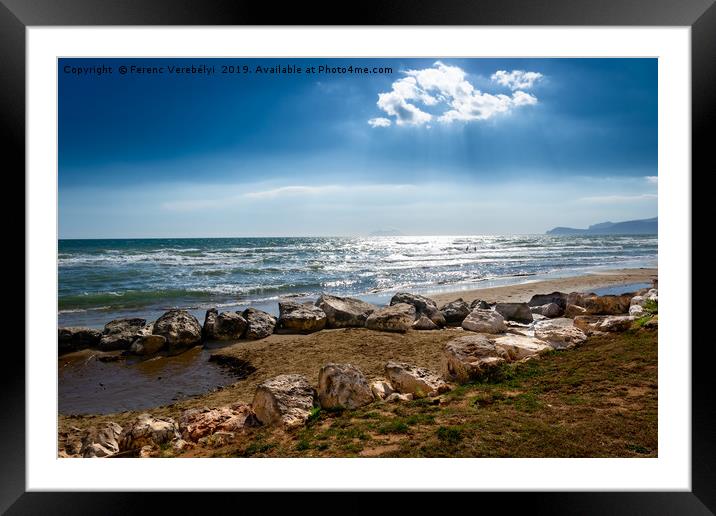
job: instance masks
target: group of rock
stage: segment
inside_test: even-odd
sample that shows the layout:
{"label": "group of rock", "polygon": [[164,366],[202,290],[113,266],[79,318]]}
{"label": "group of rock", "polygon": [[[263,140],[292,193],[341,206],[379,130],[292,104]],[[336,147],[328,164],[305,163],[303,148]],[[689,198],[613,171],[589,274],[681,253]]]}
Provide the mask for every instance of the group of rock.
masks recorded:
{"label": "group of rock", "polygon": [[[394,296],[389,307],[380,309],[357,300],[324,295],[314,304],[282,303],[278,325],[280,330],[307,332],[306,320],[324,319],[321,327],[349,327],[360,326],[387,331],[433,329],[448,325],[460,326],[469,333],[449,341],[443,348],[440,373],[402,362],[390,361],[384,365],[385,377],[369,379],[360,369],[350,364],[326,364],[320,369],[316,389],[304,375],[283,374],[258,384],[252,403],[184,411],[179,420],[143,414],[124,428],[114,422],[83,432],[76,428],[60,438],[65,442],[61,456],[104,457],[130,453],[142,456],[158,456],[163,445],[176,451],[200,445],[220,446],[231,442],[237,434],[259,425],[278,426],[290,429],[305,425],[316,409],[354,409],[376,402],[404,401],[424,397],[433,397],[450,390],[450,383],[466,383],[482,377],[502,364],[532,359],[550,350],[571,348],[585,341],[588,335],[628,330],[636,318],[649,317],[644,327],[656,327],[659,318],[645,308],[658,301],[657,289],[644,289],[634,294],[604,295],[553,292],[545,295],[536,295],[527,303],[489,303],[477,300],[470,304],[458,299],[438,309],[434,301],[422,296],[403,293]],[[171,320],[178,320],[175,310],[154,322],[152,335],[157,331],[170,342],[167,333],[176,341],[184,335],[177,327],[170,332],[162,319],[171,313]],[[223,335],[229,323],[219,323],[223,314],[209,310],[204,327]],[[246,336],[249,324],[238,322],[232,331]],[[252,320],[255,311],[241,316],[242,321]],[[288,315],[298,313],[305,314],[297,319]],[[231,314],[227,319],[236,322],[238,318]]]}

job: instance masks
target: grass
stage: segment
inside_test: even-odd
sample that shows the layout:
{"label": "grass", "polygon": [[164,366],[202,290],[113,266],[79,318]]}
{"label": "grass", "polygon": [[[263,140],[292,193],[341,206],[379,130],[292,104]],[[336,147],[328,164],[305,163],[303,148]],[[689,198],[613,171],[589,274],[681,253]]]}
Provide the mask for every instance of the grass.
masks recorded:
{"label": "grass", "polygon": [[314,410],[309,426],[294,432],[263,428],[240,437],[240,441],[222,449],[222,456],[321,457],[381,456],[396,457],[657,457],[657,332],[642,329],[590,338],[586,343],[577,349],[549,354],[541,359],[503,368],[500,373],[487,381],[460,386],[442,396],[439,405],[432,400],[420,399],[409,402],[373,404],[362,409],[339,411]]}

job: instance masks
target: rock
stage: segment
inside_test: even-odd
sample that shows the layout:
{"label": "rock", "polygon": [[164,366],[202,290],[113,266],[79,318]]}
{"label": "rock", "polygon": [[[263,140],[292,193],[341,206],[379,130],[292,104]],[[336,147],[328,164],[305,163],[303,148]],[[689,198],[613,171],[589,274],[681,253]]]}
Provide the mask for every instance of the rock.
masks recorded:
{"label": "rock", "polygon": [[99,344],[99,349],[104,351],[123,350],[127,350],[136,339],[140,332],[146,325],[146,320],[139,318],[127,318],[114,320],[106,324],[101,338]]}
{"label": "rock", "polygon": [[214,325],[214,338],[217,340],[237,340],[242,337],[247,326],[247,322],[242,315],[236,312],[221,312],[216,318]]}
{"label": "rock", "polygon": [[[463,320],[462,327],[466,330],[482,333],[492,333],[490,334],[503,333],[507,330],[504,322],[504,318],[498,313],[491,310],[475,309]],[[530,312],[530,321],[533,315]]]}
{"label": "rock", "polygon": [[636,304],[632,304],[629,308],[629,315],[637,318],[642,317],[648,314],[642,305]]}
{"label": "rock", "polygon": [[130,347],[130,353],[137,355],[151,355],[156,353],[163,349],[166,344],[166,337],[159,335],[142,335],[137,338]]}
{"label": "rock", "polygon": [[502,349],[498,349],[486,335],[478,334],[460,337],[452,340],[446,344],[442,354],[441,371],[443,377],[449,381],[455,381],[461,383],[465,383],[471,380],[480,378],[505,362],[509,355]]}
{"label": "rock", "polygon": [[646,298],[642,295],[638,295],[633,297],[632,296],[630,303],[630,307],[637,306],[643,307],[646,302]]}
{"label": "rock", "polygon": [[569,318],[574,318],[581,315],[588,315],[586,308],[575,304],[568,304],[564,312],[563,316]]}
{"label": "rock", "polygon": [[377,310],[376,306],[360,300],[347,297],[339,297],[326,294],[322,294],[315,303],[327,316],[326,328],[364,327],[366,320],[370,314]]}
{"label": "rock", "polygon": [[350,364],[336,364],[330,363],[323,366],[319,372],[318,395],[321,407],[326,408],[341,408],[354,409],[374,402],[374,396],[370,386],[364,374],[357,368]]}
{"label": "rock", "polygon": [[[557,316],[562,314],[567,305],[568,294],[561,292],[553,292],[549,294],[541,294],[533,295],[529,302],[527,304],[531,307],[543,306],[550,304],[556,304],[561,312]],[[542,315],[548,315],[543,313]]]}
{"label": "rock", "polygon": [[627,313],[629,308],[632,296],[627,294],[625,295],[609,295],[601,296],[591,295],[584,298],[583,302],[583,306],[587,309],[587,313],[593,315],[615,315]]}
{"label": "rock", "polygon": [[412,305],[415,309],[416,313],[416,319],[422,315],[426,316],[438,326],[441,327],[445,326],[446,321],[443,315],[437,307],[435,301],[424,296],[402,292],[395,294],[390,301],[391,306],[404,303]]}
{"label": "rock", "polygon": [[497,303],[494,310],[505,318],[504,319],[518,322],[528,324],[532,322],[532,313],[527,303]]}
{"label": "rock", "polygon": [[58,352],[63,353],[75,351],[88,348],[94,348],[98,346],[102,336],[102,332],[95,329],[83,327],[65,327],[58,329]]}
{"label": "rock", "polygon": [[172,349],[189,347],[200,342],[202,337],[202,329],[197,319],[187,311],[175,309],[164,313],[154,324],[153,334],[164,336],[168,347]]}
{"label": "rock", "polygon": [[371,390],[373,394],[376,399],[385,399],[393,393],[393,389],[391,385],[386,381],[382,380],[378,380],[371,383]]}
{"label": "rock", "polygon": [[160,447],[155,444],[149,444],[144,446],[140,449],[138,454],[139,458],[152,458],[160,456]]}
{"label": "rock", "polygon": [[316,393],[304,376],[295,374],[285,374],[265,381],[258,386],[252,404],[255,413],[259,421],[266,425],[282,425],[289,429],[304,425],[307,421],[315,405]]}
{"label": "rock", "polygon": [[412,401],[414,398],[414,394],[410,393],[403,394],[395,392],[385,398],[384,402],[393,402]]}
{"label": "rock", "polygon": [[585,294],[577,292],[572,292],[567,295],[566,301],[567,305],[583,306]]}
{"label": "rock", "polygon": [[220,431],[229,432],[240,432],[249,427],[254,427],[260,424],[250,405],[239,403],[232,405],[215,408],[191,409],[184,412],[179,421],[179,431],[184,439],[195,442],[204,437]]}
{"label": "rock", "polygon": [[497,350],[501,350],[505,352],[507,361],[517,361],[531,358],[551,350],[552,348],[548,343],[535,337],[521,335],[509,334],[494,339],[494,345]]}
{"label": "rock", "polygon": [[490,309],[491,308],[491,304],[486,301],[478,299],[476,299],[471,302],[470,306],[471,310],[479,309],[486,310]]}
{"label": "rock", "polygon": [[194,444],[183,439],[178,439],[172,442],[172,450],[177,453],[190,449],[194,448]]}
{"label": "rock", "polygon": [[582,343],[587,339],[587,335],[579,328],[575,326],[574,320],[567,318],[557,318],[538,322],[534,325],[534,333],[535,337],[547,342],[553,349],[562,349],[571,348]]}
{"label": "rock", "polygon": [[539,321],[547,319],[545,316],[537,313],[533,313],[532,315],[533,319],[533,322]]}
{"label": "rock", "polygon": [[533,315],[536,314],[541,315],[548,318],[552,318],[559,317],[564,311],[560,306],[555,303],[549,303],[547,304],[538,306],[534,306],[530,308]]}
{"label": "rock", "polygon": [[599,331],[598,327],[604,318],[601,316],[585,315],[583,316],[578,316],[573,319],[574,326],[582,331],[587,335],[591,335]]}
{"label": "rock", "polygon": [[122,431],[122,427],[116,423],[111,422],[99,428],[91,428],[83,437],[79,455],[86,458],[105,457],[109,457],[118,453],[119,449],[118,439]]}
{"label": "rock", "polygon": [[597,329],[601,331],[612,332],[621,332],[630,329],[635,318],[632,316],[608,316],[602,320]]}
{"label": "rock", "polygon": [[120,451],[138,450],[146,446],[159,446],[179,438],[178,427],[175,421],[170,418],[163,418],[155,417],[147,413],[139,415],[133,422],[123,429],[119,439],[119,447]]}
{"label": "rock", "polygon": [[440,310],[447,324],[452,325],[461,325],[463,321],[469,314],[472,310],[469,304],[465,302],[462,298],[456,300],[446,304],[441,307]]}
{"label": "rock", "polygon": [[450,390],[448,385],[435,373],[426,369],[404,363],[392,362],[388,362],[385,367],[386,374],[394,390],[403,394],[411,393],[416,397],[434,396]]}
{"label": "rock", "polygon": [[216,340],[215,329],[218,316],[218,310],[215,308],[210,308],[206,313],[204,323],[202,329],[202,338],[205,340]]}
{"label": "rock", "polygon": [[416,312],[414,306],[409,304],[401,303],[374,311],[366,320],[366,327],[373,330],[405,333],[404,332],[411,328],[414,321]]}
{"label": "rock", "polygon": [[307,334],[322,330],[326,325],[327,320],[326,315],[321,309],[309,303],[304,304],[292,301],[283,301],[279,303],[279,311],[280,313],[277,325],[280,330],[284,333],[300,333]]}
{"label": "rock", "polygon": [[421,315],[418,320],[415,321],[412,325],[412,329],[417,330],[435,330],[439,328],[434,322],[425,315]]}
{"label": "rock", "polygon": [[245,335],[245,339],[261,339],[273,334],[277,321],[275,317],[266,312],[250,307],[245,310],[242,314],[247,323]]}

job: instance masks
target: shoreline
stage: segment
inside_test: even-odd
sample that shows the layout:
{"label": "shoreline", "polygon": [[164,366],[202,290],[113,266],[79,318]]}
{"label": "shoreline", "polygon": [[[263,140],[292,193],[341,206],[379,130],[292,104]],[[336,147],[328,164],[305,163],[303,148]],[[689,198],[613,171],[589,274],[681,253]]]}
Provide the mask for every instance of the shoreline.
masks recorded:
{"label": "shoreline", "polygon": [[602,288],[641,283],[650,284],[658,277],[658,268],[653,268],[617,269],[592,272],[582,275],[545,279],[529,280],[521,283],[436,293],[429,296],[439,305],[449,302],[461,297],[468,303],[476,299],[481,299],[491,302],[526,302],[535,294],[547,294],[555,291],[570,292],[586,292]]}
{"label": "shoreline", "polygon": [[[584,270],[583,274],[577,273],[562,277],[556,273],[540,275],[533,277],[516,276],[485,280],[485,287],[477,286],[473,283],[460,287],[448,285],[433,285],[421,288],[396,290],[424,295],[435,300],[439,306],[461,297],[468,302],[478,298],[490,301],[527,301],[534,293],[547,293],[555,291],[582,292],[606,287],[639,283],[650,283],[658,274],[657,267],[643,267],[639,268],[599,269]],[[169,309],[168,305],[162,308],[150,307],[134,309],[124,309],[108,310],[90,309],[79,312],[70,312],[58,311],[58,327],[79,326],[102,329],[107,322],[114,319],[130,317],[140,317],[149,320],[155,319]],[[286,295],[270,300],[212,304],[221,311],[241,311],[250,306],[278,316],[278,302],[289,299],[301,302],[308,301],[315,301],[316,297]],[[347,295],[379,306],[388,304],[394,292],[367,294]],[[207,303],[207,307],[176,307],[185,309],[202,321],[209,306]],[[331,292],[327,289],[326,294],[339,295]],[[68,317],[69,312],[79,314]]]}

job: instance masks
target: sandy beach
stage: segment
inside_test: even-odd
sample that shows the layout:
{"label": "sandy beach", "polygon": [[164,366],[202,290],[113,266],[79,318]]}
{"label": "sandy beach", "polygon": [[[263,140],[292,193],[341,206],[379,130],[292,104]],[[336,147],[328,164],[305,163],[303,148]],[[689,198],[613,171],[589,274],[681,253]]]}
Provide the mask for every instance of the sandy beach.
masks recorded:
{"label": "sandy beach", "polygon": [[[121,424],[146,411],[156,415],[179,418],[183,411],[190,408],[220,406],[238,402],[250,403],[257,385],[267,379],[280,374],[293,373],[301,374],[316,381],[321,366],[330,362],[355,364],[370,378],[382,377],[384,364],[390,360],[403,361],[438,371],[444,343],[465,333],[460,327],[429,331],[410,331],[404,334],[372,331],[364,328],[353,328],[326,330],[307,335],[274,334],[261,340],[229,342],[208,351],[215,359],[243,369],[248,363],[255,371],[239,381],[204,394],[187,398],[171,404],[149,409],[112,414],[77,416],[59,415],[60,429],[70,426],[84,427],[111,421]],[[626,269],[576,277],[560,278],[508,286],[504,286],[442,294],[433,296],[438,305],[461,297],[468,302],[476,298],[491,301],[526,301],[533,295],[557,291],[570,292],[574,291],[587,292],[598,288],[639,283],[649,283],[657,277],[657,269]],[[161,376],[162,361],[171,362],[171,358],[154,359],[151,375]],[[60,356],[59,366],[78,359],[75,355],[89,353],[85,351]],[[127,367],[120,362],[112,365],[120,368]]]}
{"label": "sandy beach", "polygon": [[479,299],[491,302],[527,302],[534,294],[543,294],[556,291],[567,292],[587,292],[591,290],[611,286],[626,285],[634,283],[651,283],[658,275],[658,268],[640,268],[638,269],[618,269],[596,272],[585,275],[534,281],[515,285],[492,287],[437,294],[429,296],[440,305],[451,301],[459,297],[468,302]]}

